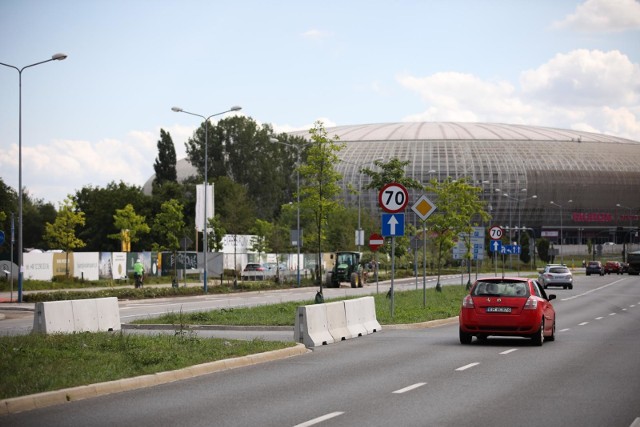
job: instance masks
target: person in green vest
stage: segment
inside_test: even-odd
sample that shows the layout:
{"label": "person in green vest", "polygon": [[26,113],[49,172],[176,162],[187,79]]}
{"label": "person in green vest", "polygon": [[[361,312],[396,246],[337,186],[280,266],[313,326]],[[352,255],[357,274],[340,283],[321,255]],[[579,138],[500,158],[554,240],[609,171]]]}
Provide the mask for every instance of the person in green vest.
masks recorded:
{"label": "person in green vest", "polygon": [[138,258],[134,264],[134,272],[135,288],[140,288],[143,286],[144,270],[144,266],[140,258]]}

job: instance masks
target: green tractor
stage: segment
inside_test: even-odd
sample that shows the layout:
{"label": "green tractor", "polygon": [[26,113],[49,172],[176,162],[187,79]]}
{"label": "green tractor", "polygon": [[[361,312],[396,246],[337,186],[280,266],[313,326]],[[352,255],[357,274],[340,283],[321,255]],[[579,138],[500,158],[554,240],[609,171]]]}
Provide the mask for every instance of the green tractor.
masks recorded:
{"label": "green tractor", "polygon": [[326,287],[339,288],[341,282],[349,282],[352,288],[362,287],[362,282],[359,271],[359,263],[362,254],[360,252],[342,251],[331,255],[331,259],[334,260],[334,265],[331,271],[327,272],[325,281]]}

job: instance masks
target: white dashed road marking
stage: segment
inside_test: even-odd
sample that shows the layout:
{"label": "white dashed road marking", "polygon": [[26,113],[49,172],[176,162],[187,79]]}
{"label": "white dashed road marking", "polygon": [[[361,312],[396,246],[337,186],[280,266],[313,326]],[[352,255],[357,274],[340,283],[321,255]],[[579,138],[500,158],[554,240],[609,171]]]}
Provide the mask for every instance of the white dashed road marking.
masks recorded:
{"label": "white dashed road marking", "polygon": [[334,412],[322,416],[297,425],[293,427],[308,427],[336,417],[340,415],[344,414],[344,412]]}
{"label": "white dashed road marking", "polygon": [[511,350],[507,350],[500,353],[502,355],[504,355],[517,351],[517,349],[509,349]]}
{"label": "white dashed road marking", "polygon": [[473,363],[457,368],[456,371],[463,371],[472,367],[479,365],[479,362],[474,362],[476,363]]}
{"label": "white dashed road marking", "polygon": [[421,382],[423,383],[417,383],[399,390],[393,391],[394,394],[401,394],[415,389],[421,387],[425,385],[427,383]]}

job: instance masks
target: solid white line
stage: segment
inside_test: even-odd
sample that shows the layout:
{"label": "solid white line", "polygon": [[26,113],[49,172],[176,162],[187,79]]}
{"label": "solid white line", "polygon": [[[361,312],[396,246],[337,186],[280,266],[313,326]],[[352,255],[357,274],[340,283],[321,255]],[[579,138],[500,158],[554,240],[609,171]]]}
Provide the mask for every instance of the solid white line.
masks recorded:
{"label": "solid white line", "polygon": [[583,326],[588,324],[590,322],[583,322],[579,324],[579,326]]}
{"label": "solid white line", "polygon": [[500,353],[498,354],[504,355],[517,351],[517,349],[509,349],[511,350],[507,350]]}
{"label": "solid white line", "polygon": [[565,332],[570,330],[570,328],[564,328],[566,329],[562,329],[557,332]]}
{"label": "solid white line", "polygon": [[472,367],[479,365],[479,362],[474,362],[476,363],[473,363],[457,368],[456,371],[463,371]]}
{"label": "solid white line", "polygon": [[344,412],[332,412],[334,413],[327,414],[322,416],[294,426],[295,427],[308,427],[322,422],[327,420],[338,416],[344,414]]}
{"label": "solid white line", "polygon": [[392,392],[392,393],[397,394],[401,394],[415,389],[425,385],[427,383],[421,382],[423,383],[417,383],[407,387]]}

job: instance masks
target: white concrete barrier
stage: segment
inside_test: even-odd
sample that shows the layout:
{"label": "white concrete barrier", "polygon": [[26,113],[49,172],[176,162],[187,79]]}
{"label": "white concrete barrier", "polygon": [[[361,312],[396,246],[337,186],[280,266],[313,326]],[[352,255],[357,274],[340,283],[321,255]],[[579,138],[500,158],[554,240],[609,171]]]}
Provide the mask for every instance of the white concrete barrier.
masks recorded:
{"label": "white concrete barrier", "polygon": [[113,331],[121,329],[118,301],[116,297],[103,298],[35,303],[33,331],[41,333],[62,333],[85,332]]}
{"label": "white concrete barrier", "polygon": [[296,342],[302,343],[307,347],[312,347],[330,344],[335,341],[329,332],[327,318],[327,313],[325,304],[317,304],[298,307],[295,324],[294,338]]}
{"label": "white concrete barrier", "polygon": [[340,341],[352,338],[354,337],[349,330],[347,326],[347,321],[344,301],[338,301],[324,304],[326,307],[327,313],[328,329],[335,341]]}
{"label": "white concrete barrier", "polygon": [[347,327],[353,337],[363,336],[368,334],[368,332],[364,325],[365,319],[365,306],[363,298],[348,300],[344,300],[344,305],[346,317]]}
{"label": "white concrete barrier", "polygon": [[375,299],[371,296],[360,298],[361,302],[362,300],[364,315],[364,319],[363,324],[366,329],[368,333],[372,333],[382,330],[381,326],[377,320],[376,312],[375,307]]}
{"label": "white concrete barrier", "polygon": [[322,304],[317,304],[298,307],[295,325],[294,339],[308,347],[330,344],[335,342],[366,335],[381,330],[380,324],[376,321],[375,304],[373,296],[356,299]]}

